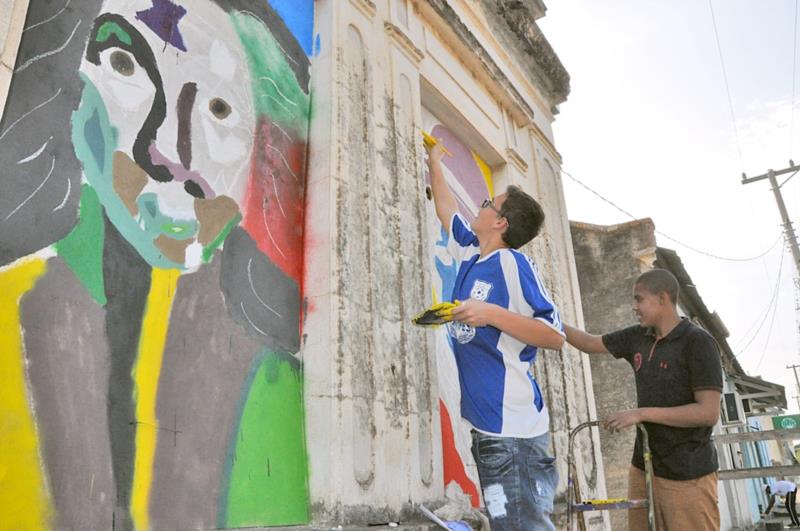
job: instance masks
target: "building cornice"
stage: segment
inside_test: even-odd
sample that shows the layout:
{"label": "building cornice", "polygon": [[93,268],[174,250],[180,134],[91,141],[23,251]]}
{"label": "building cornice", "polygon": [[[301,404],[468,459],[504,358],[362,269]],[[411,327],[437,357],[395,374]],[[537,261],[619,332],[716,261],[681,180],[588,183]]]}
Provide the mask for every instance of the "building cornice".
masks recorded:
{"label": "building cornice", "polygon": [[412,39],[406,34],[404,30],[389,21],[384,21],[384,27],[385,31],[404,53],[417,65],[425,56],[424,52],[421,50],[414,44]]}
{"label": "building cornice", "polygon": [[432,10],[438,17],[425,17],[436,30],[445,36],[451,36],[447,41],[461,59],[485,86],[495,88],[500,90],[493,90],[495,96],[503,106],[507,108],[517,123],[521,126],[526,126],[533,122],[535,112],[508,77],[473,33],[462,20],[447,0],[424,0],[416,4],[420,11]]}
{"label": "building cornice", "polygon": [[542,0],[481,0],[486,12],[497,15],[498,21],[504,23],[515,38],[515,50],[521,65],[528,75],[535,81],[554,107],[565,101],[570,91],[570,76],[537,24],[536,20],[544,15],[546,9]]}

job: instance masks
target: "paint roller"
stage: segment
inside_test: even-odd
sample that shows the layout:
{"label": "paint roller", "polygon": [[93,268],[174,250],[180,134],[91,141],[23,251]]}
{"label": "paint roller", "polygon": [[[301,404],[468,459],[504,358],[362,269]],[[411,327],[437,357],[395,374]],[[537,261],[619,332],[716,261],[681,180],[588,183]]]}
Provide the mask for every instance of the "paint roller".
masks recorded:
{"label": "paint roller", "polygon": [[452,320],[452,309],[459,305],[461,301],[449,302],[436,302],[435,292],[434,291],[433,303],[430,307],[424,310],[412,318],[413,323],[420,326],[436,326],[447,323]]}
{"label": "paint roller", "polygon": [[[431,135],[424,130],[421,131],[422,134],[424,145],[428,147],[431,147],[439,143],[439,141]],[[448,150],[442,144],[442,151],[447,155],[453,157],[452,153]]]}

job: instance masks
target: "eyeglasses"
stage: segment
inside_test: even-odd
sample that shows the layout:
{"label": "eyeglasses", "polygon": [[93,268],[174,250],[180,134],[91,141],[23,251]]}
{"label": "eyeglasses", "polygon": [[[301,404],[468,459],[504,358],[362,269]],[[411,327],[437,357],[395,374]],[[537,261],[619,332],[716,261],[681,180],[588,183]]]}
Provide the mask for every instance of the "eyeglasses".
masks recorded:
{"label": "eyeglasses", "polygon": [[483,209],[488,207],[492,209],[498,216],[503,217],[501,213],[493,204],[493,200],[491,199],[485,199],[481,205],[482,210]]}
{"label": "eyeglasses", "polygon": [[487,208],[487,207],[492,209],[497,215],[500,218],[505,218],[508,224],[508,218],[501,213],[501,211],[496,208],[493,203],[493,199],[485,199],[482,203],[481,205],[481,209]]}

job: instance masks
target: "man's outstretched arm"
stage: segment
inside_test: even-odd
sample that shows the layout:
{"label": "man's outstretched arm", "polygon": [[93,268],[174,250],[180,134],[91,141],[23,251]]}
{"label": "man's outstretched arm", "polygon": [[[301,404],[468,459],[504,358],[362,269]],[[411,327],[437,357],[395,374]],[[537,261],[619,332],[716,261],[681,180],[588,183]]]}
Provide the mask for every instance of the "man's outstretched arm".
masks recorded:
{"label": "man's outstretched arm", "polygon": [[609,353],[602,340],[602,336],[590,334],[584,331],[566,324],[563,324],[566,335],[566,341],[571,345],[583,352],[588,354]]}
{"label": "man's outstretched arm", "polygon": [[441,165],[441,160],[444,154],[441,144],[438,143],[432,146],[425,145],[428,152],[428,164],[431,182],[431,192],[433,197],[436,213],[442,225],[449,234],[451,221],[453,216],[458,210],[458,205],[456,200],[445,179]]}
{"label": "man's outstretched arm", "polygon": [[694,391],[694,403],[671,407],[646,407],[617,412],[611,415],[606,421],[606,427],[613,429],[621,429],[642,422],[647,422],[676,427],[703,427],[714,426],[719,419],[721,391],[705,389]]}
{"label": "man's outstretched arm", "polygon": [[564,337],[556,330],[542,321],[513,312],[495,304],[469,299],[452,309],[452,316],[454,320],[478,327],[485,326],[492,326],[528,345],[556,350],[560,350],[564,343]]}

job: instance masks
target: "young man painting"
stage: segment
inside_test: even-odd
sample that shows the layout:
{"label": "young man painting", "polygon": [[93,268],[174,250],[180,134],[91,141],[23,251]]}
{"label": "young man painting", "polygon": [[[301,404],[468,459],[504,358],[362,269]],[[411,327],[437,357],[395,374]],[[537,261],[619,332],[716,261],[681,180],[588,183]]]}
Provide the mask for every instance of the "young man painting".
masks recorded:
{"label": "young man painting", "polygon": [[[607,428],[620,429],[643,423],[647,431],[652,455],[654,474],[655,517],[658,529],[707,531],[719,529],[720,523],[717,492],[717,455],[711,439],[712,430],[718,419],[722,386],[722,374],[719,351],[715,341],[707,332],[678,315],[677,305],[679,286],[677,279],[666,269],[654,269],[639,276],[633,288],[633,309],[640,324],[602,335],[593,335],[568,325],[564,325],[568,343],[587,353],[608,353],[628,361],[634,369],[639,408],[613,413],[606,421]],[[629,476],[629,498],[645,498],[645,475],[641,435],[638,431]],[[647,529],[646,512],[643,508],[629,511],[629,531]]]}
{"label": "young man painting", "polygon": [[549,418],[540,389],[529,371],[539,348],[560,349],[565,341],[560,317],[542,284],[531,260],[516,250],[536,236],[544,220],[543,210],[532,197],[513,185],[492,200],[487,197],[471,225],[458,211],[457,202],[444,177],[441,162],[443,149],[437,144],[429,148],[431,187],[437,216],[449,234],[448,250],[456,260],[458,270],[451,300],[461,301],[453,310],[448,329],[458,369],[461,392],[461,414],[472,426],[472,452],[477,464],[484,499],[493,530],[555,530],[550,519],[557,474],[549,449]]}

